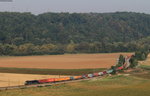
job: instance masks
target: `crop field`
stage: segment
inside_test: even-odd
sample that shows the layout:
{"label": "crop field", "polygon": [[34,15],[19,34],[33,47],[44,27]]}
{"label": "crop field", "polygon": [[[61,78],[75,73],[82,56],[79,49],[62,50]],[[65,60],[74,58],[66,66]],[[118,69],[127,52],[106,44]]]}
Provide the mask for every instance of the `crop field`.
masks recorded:
{"label": "crop field", "polygon": [[[59,78],[59,76],[57,75],[38,75],[24,74],[19,74],[5,73],[0,73],[0,87],[12,86],[23,85],[25,84],[23,83],[27,80],[36,80],[40,79],[53,78]],[[61,74],[61,77],[65,77],[67,76],[62,76]]]}
{"label": "crop field", "polygon": [[39,56],[32,56],[14,57],[0,57],[0,67],[4,67],[23,68],[32,68],[49,69],[83,69],[100,68],[108,68],[113,65],[116,64],[118,58],[120,54],[126,55],[130,55],[132,53],[110,53],[108,54],[77,54],[73,55],[69,54],[63,55],[57,55]]}
{"label": "crop field", "polygon": [[72,83],[65,84],[53,86],[45,87],[33,88],[25,89],[9,90],[5,91],[1,91],[0,94],[2,96],[149,96],[150,92],[150,83],[149,79],[140,78],[132,76],[118,75],[114,75],[116,76],[113,76],[101,79],[101,78],[84,81]]}

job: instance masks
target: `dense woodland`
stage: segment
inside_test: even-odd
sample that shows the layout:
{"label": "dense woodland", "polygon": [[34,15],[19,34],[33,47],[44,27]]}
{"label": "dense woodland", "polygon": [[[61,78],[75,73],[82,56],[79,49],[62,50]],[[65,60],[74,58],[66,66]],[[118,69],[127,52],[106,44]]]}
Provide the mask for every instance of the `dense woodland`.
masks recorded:
{"label": "dense woodland", "polygon": [[119,52],[131,52],[140,49],[144,48],[149,49],[150,47],[150,15],[141,13],[126,12],[106,13],[45,13],[37,15],[34,15],[30,13],[5,12],[4,12],[0,12],[0,55],[29,55],[52,54],[76,53],[96,53]]}

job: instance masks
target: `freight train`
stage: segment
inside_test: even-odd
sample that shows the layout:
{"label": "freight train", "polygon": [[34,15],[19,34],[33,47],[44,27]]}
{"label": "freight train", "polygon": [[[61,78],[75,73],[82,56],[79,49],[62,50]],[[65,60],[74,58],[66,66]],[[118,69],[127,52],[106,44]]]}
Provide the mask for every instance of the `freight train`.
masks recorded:
{"label": "freight train", "polygon": [[130,62],[128,62],[132,57],[133,56],[128,56],[124,59],[127,59],[123,66],[115,68],[111,69],[113,68],[103,71],[104,72],[99,72],[91,74],[88,74],[79,76],[75,76],[60,78],[53,78],[45,79],[37,80],[25,81],[25,85],[31,85],[38,84],[51,83],[60,82],[67,81],[76,80],[89,78],[101,76],[108,74],[110,74],[114,72],[115,70],[115,72],[120,70],[124,70],[122,69],[129,67],[129,64],[126,64]]}
{"label": "freight train", "polygon": [[79,76],[75,76],[60,78],[51,78],[47,79],[37,80],[26,81],[25,84],[26,85],[40,84],[47,83],[52,83],[66,81],[76,80],[89,78],[101,76],[112,73],[113,71],[113,69],[111,69],[106,71],[94,73],[92,74],[88,74]]}

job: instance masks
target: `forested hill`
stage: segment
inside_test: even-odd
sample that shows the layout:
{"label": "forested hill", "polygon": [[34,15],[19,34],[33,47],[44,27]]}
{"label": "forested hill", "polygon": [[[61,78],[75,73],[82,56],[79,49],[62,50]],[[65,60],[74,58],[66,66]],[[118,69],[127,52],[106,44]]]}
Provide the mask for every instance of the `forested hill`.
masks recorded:
{"label": "forested hill", "polygon": [[[128,44],[129,42],[150,36],[150,15],[146,14],[127,12],[105,13],[50,13],[46,13],[38,15],[34,15],[30,13],[5,12],[0,12],[0,46],[1,50],[5,51],[7,50],[4,50],[6,46],[14,51],[15,48],[19,49],[21,45],[24,45],[24,47],[31,45],[36,47],[36,48],[32,50],[36,50],[37,47],[46,45],[46,44],[50,46],[53,45],[61,47],[60,49],[65,49],[62,51],[66,50],[66,46],[73,44],[76,45],[72,50],[74,51],[72,52],[78,52],[84,50],[83,52],[110,52],[117,51],[117,50],[108,49],[107,51],[107,45],[112,46],[113,46],[113,48],[121,46],[117,44]],[[95,46],[95,49],[88,49],[87,46]],[[130,51],[126,48],[125,50],[122,50],[121,47],[118,51]],[[0,54],[9,54],[4,52],[0,52]],[[89,51],[84,51],[87,50]]]}
{"label": "forested hill", "polygon": [[125,13],[127,12],[119,13],[111,13],[99,14],[95,13],[87,14],[81,14],[73,13],[75,14],[63,13],[49,13],[41,14],[37,16],[34,15],[29,13],[10,13],[4,12],[6,13],[0,13],[0,42],[2,43],[15,44],[20,45],[18,44],[31,43],[37,44],[54,43],[70,43],[70,41],[72,41],[76,43],[85,42],[94,42],[96,41],[101,42],[105,41],[106,42],[126,42],[139,39],[150,35],[150,15],[135,13]]}

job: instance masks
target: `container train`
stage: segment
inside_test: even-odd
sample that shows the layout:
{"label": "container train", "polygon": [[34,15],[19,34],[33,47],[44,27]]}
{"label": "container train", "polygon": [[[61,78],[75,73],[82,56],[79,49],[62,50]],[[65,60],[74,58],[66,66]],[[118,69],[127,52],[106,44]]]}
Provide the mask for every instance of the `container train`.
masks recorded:
{"label": "container train", "polygon": [[[112,69],[107,70],[102,72],[99,72],[91,74],[88,74],[79,76],[75,76],[60,78],[53,78],[45,79],[37,80],[25,81],[25,85],[31,85],[38,84],[51,83],[60,82],[67,81],[76,80],[89,78],[101,76],[108,74],[111,74],[114,70]],[[121,70],[124,68],[122,67],[119,67],[115,70]]]}
{"label": "container train", "polygon": [[129,58],[130,60],[132,56],[129,57],[129,55],[126,59],[127,63],[126,61],[123,66],[115,68],[116,69],[109,69],[102,72],[92,73],[94,74],[88,74],[79,76],[75,76],[60,78],[51,78],[47,79],[37,80],[25,81],[25,85],[31,85],[38,84],[51,83],[60,82],[67,81],[76,80],[89,78],[101,76],[108,74],[110,74],[114,72],[115,70],[115,72],[120,70],[124,70],[122,69],[129,67],[129,64],[126,64],[130,62],[128,62],[129,60]]}

